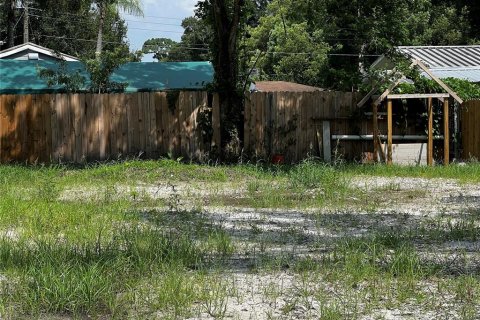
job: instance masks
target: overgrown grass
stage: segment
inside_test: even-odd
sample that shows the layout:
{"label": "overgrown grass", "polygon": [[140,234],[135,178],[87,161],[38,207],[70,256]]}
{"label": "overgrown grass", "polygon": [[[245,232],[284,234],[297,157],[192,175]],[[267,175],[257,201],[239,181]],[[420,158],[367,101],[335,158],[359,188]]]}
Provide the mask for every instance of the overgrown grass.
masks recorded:
{"label": "overgrown grass", "polygon": [[[473,306],[479,303],[480,283],[478,272],[448,268],[426,256],[420,247],[450,241],[479,241],[478,214],[470,213],[450,219],[429,220],[414,230],[401,227],[383,232],[368,230],[364,236],[330,238],[307,234],[301,226],[265,231],[252,222],[248,230],[226,229],[201,209],[185,209],[183,202],[203,203],[260,208],[344,208],[351,203],[381,201],[351,184],[351,179],[358,175],[400,176],[456,179],[464,183],[480,183],[480,166],[476,163],[463,166],[437,167],[333,166],[307,161],[296,166],[269,166],[249,164],[234,166],[203,166],[170,160],[148,161],[133,161],[75,167],[64,165],[40,166],[0,165],[0,318],[10,319],[61,316],[77,318],[142,318],[179,319],[205,314],[218,319],[227,317],[227,303],[237,295],[227,275],[237,270],[236,261],[242,261],[243,272],[287,272],[306,277],[298,298],[286,302],[281,308],[285,316],[295,311],[299,303],[307,303],[312,296],[325,301],[318,309],[323,319],[342,319],[353,314],[367,313],[382,304],[382,297],[390,303],[400,303],[413,299],[423,302],[427,294],[419,290],[422,283],[435,281],[459,302],[465,319],[473,319],[479,314]],[[307,219],[318,219],[319,227],[335,230],[347,222],[336,216],[332,222],[311,215]],[[167,196],[161,196],[140,188],[160,184],[170,188]],[[331,297],[331,286],[348,297],[349,303]],[[215,194],[219,184],[225,190],[240,189],[239,195]],[[375,193],[400,193],[402,187],[391,185]],[[330,287],[309,289],[313,276],[316,282],[326,282]],[[192,187],[191,193],[179,192],[177,186]],[[425,194],[411,191],[411,199]],[[359,217],[357,229],[363,228]]]}
{"label": "overgrown grass", "polygon": [[424,166],[405,166],[367,165],[346,165],[343,170],[346,173],[350,175],[359,175],[361,174],[371,176],[394,177],[414,177],[431,179],[432,178],[437,178],[454,179],[464,183],[480,183],[480,162],[473,162],[466,164],[452,164],[448,166],[442,166],[440,165],[432,167]]}

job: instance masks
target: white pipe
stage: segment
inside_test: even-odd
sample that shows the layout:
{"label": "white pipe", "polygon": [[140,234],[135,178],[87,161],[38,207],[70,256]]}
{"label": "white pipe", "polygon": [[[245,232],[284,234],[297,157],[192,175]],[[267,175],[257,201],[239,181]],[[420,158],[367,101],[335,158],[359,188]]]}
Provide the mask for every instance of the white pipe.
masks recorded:
{"label": "white pipe", "polygon": [[[332,135],[332,140],[373,140],[373,135]],[[426,141],[428,140],[428,136],[422,135],[393,135],[392,138],[394,140],[422,140]],[[434,140],[442,140],[445,138],[441,135],[439,136],[434,136]],[[387,140],[388,137],[385,135],[379,135],[380,139],[385,140]]]}

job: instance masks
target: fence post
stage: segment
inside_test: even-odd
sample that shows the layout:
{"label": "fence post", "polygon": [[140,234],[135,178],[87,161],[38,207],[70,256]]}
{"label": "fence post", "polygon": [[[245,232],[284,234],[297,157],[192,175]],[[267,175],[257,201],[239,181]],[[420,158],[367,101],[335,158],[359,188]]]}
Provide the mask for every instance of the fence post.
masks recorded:
{"label": "fence post", "polygon": [[330,126],[330,122],[328,121],[323,121],[323,153],[324,161],[328,163],[332,162],[331,161],[331,139]]}

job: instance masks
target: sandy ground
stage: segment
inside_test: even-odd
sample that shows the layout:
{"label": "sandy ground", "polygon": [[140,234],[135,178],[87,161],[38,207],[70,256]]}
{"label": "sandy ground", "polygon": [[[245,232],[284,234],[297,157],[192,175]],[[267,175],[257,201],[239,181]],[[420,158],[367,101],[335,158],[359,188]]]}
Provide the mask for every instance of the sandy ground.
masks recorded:
{"label": "sandy ground", "polygon": [[[314,208],[306,210],[284,210],[202,206],[204,213],[217,224],[222,226],[233,238],[236,248],[236,252],[223,276],[234,292],[226,300],[225,318],[234,319],[317,319],[330,310],[343,310],[350,307],[363,308],[361,298],[352,306],[355,297],[351,294],[361,293],[361,288],[347,293],[318,277],[310,278],[288,270],[288,266],[281,271],[264,272],[251,272],[255,255],[294,258],[313,256],[327,252],[335,241],[341,238],[368,235],[387,230],[410,230],[433,221],[457,221],[472,215],[480,216],[480,185],[460,184],[456,180],[408,178],[359,177],[352,180],[352,185],[379,200],[379,204],[369,209],[353,206],[339,210],[330,208]],[[460,310],[452,296],[440,296],[434,284],[426,282],[420,290],[425,290],[426,302],[407,301],[390,307],[378,307],[367,312],[363,319],[460,319]],[[174,187],[170,184],[123,186],[115,186],[115,194],[134,196],[146,195],[151,198],[182,199],[177,205],[187,207],[192,205],[191,200],[212,195],[239,197],[246,192],[246,188],[224,184],[211,185],[176,183]],[[423,259],[444,262],[452,272],[469,272],[480,273],[480,242],[456,241],[441,241],[435,245],[415,244]],[[99,190],[87,189],[83,190],[67,190],[60,197],[65,200],[99,197]],[[215,319],[198,305],[198,311],[192,319]],[[480,319],[480,308],[472,319]],[[317,292],[324,292],[324,296],[318,296]]]}

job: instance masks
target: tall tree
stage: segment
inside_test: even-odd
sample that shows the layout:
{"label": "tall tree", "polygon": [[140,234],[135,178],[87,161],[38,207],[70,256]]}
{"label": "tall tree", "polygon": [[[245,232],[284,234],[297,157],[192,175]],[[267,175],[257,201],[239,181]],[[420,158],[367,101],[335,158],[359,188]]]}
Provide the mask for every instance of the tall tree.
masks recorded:
{"label": "tall tree", "polygon": [[[30,0],[29,18],[30,32],[30,41],[54,50],[75,56],[89,59],[95,57],[98,19],[98,13],[92,5],[92,0],[80,0],[76,1],[64,0]],[[105,50],[111,51],[120,49],[126,57],[131,56],[126,38],[127,26],[117,10],[109,10],[106,15],[103,33],[103,46]],[[16,28],[12,28],[13,34],[11,38],[15,40],[14,45],[20,44],[22,39],[21,16],[21,10],[16,10],[15,22]],[[8,26],[7,13],[4,6],[0,13],[0,26]],[[7,38],[7,28],[0,27],[0,40]]]}
{"label": "tall tree", "polygon": [[240,32],[243,24],[245,0],[204,0],[198,2],[196,14],[199,18],[203,19],[211,26],[213,35],[211,44],[215,74],[215,86],[219,96],[221,123],[222,148],[224,157],[234,156],[240,152],[240,139],[243,130],[242,119],[242,95],[239,91],[239,76],[238,45]]}
{"label": "tall tree", "polygon": [[250,61],[250,65],[259,71],[258,79],[289,81],[312,85],[322,85],[321,73],[326,68],[327,54],[329,47],[325,40],[323,29],[316,26],[317,21],[323,21],[321,17],[325,15],[325,6],[319,1],[312,3],[305,0],[273,0],[266,9],[266,14],[258,20],[258,24],[248,28],[249,38],[247,43],[248,52],[255,52]]}
{"label": "tall tree", "polygon": [[139,16],[143,16],[143,12],[142,7],[140,0],[94,0],[97,7],[99,17],[97,41],[96,52],[97,57],[101,54],[103,47],[103,38],[104,28],[107,11],[113,11],[118,13],[119,8],[127,13]]}
{"label": "tall tree", "polygon": [[7,48],[13,47],[14,45],[15,33],[14,29],[15,25],[15,5],[16,1],[14,0],[5,0],[4,3],[4,12],[6,17],[7,27]]}
{"label": "tall tree", "polygon": [[147,40],[144,44],[142,50],[145,53],[155,53],[154,58],[160,61],[207,61],[211,60],[211,54],[210,45],[212,37],[212,31],[210,26],[203,20],[193,16],[183,19],[182,24],[184,32],[179,43],[167,38],[156,38]]}

